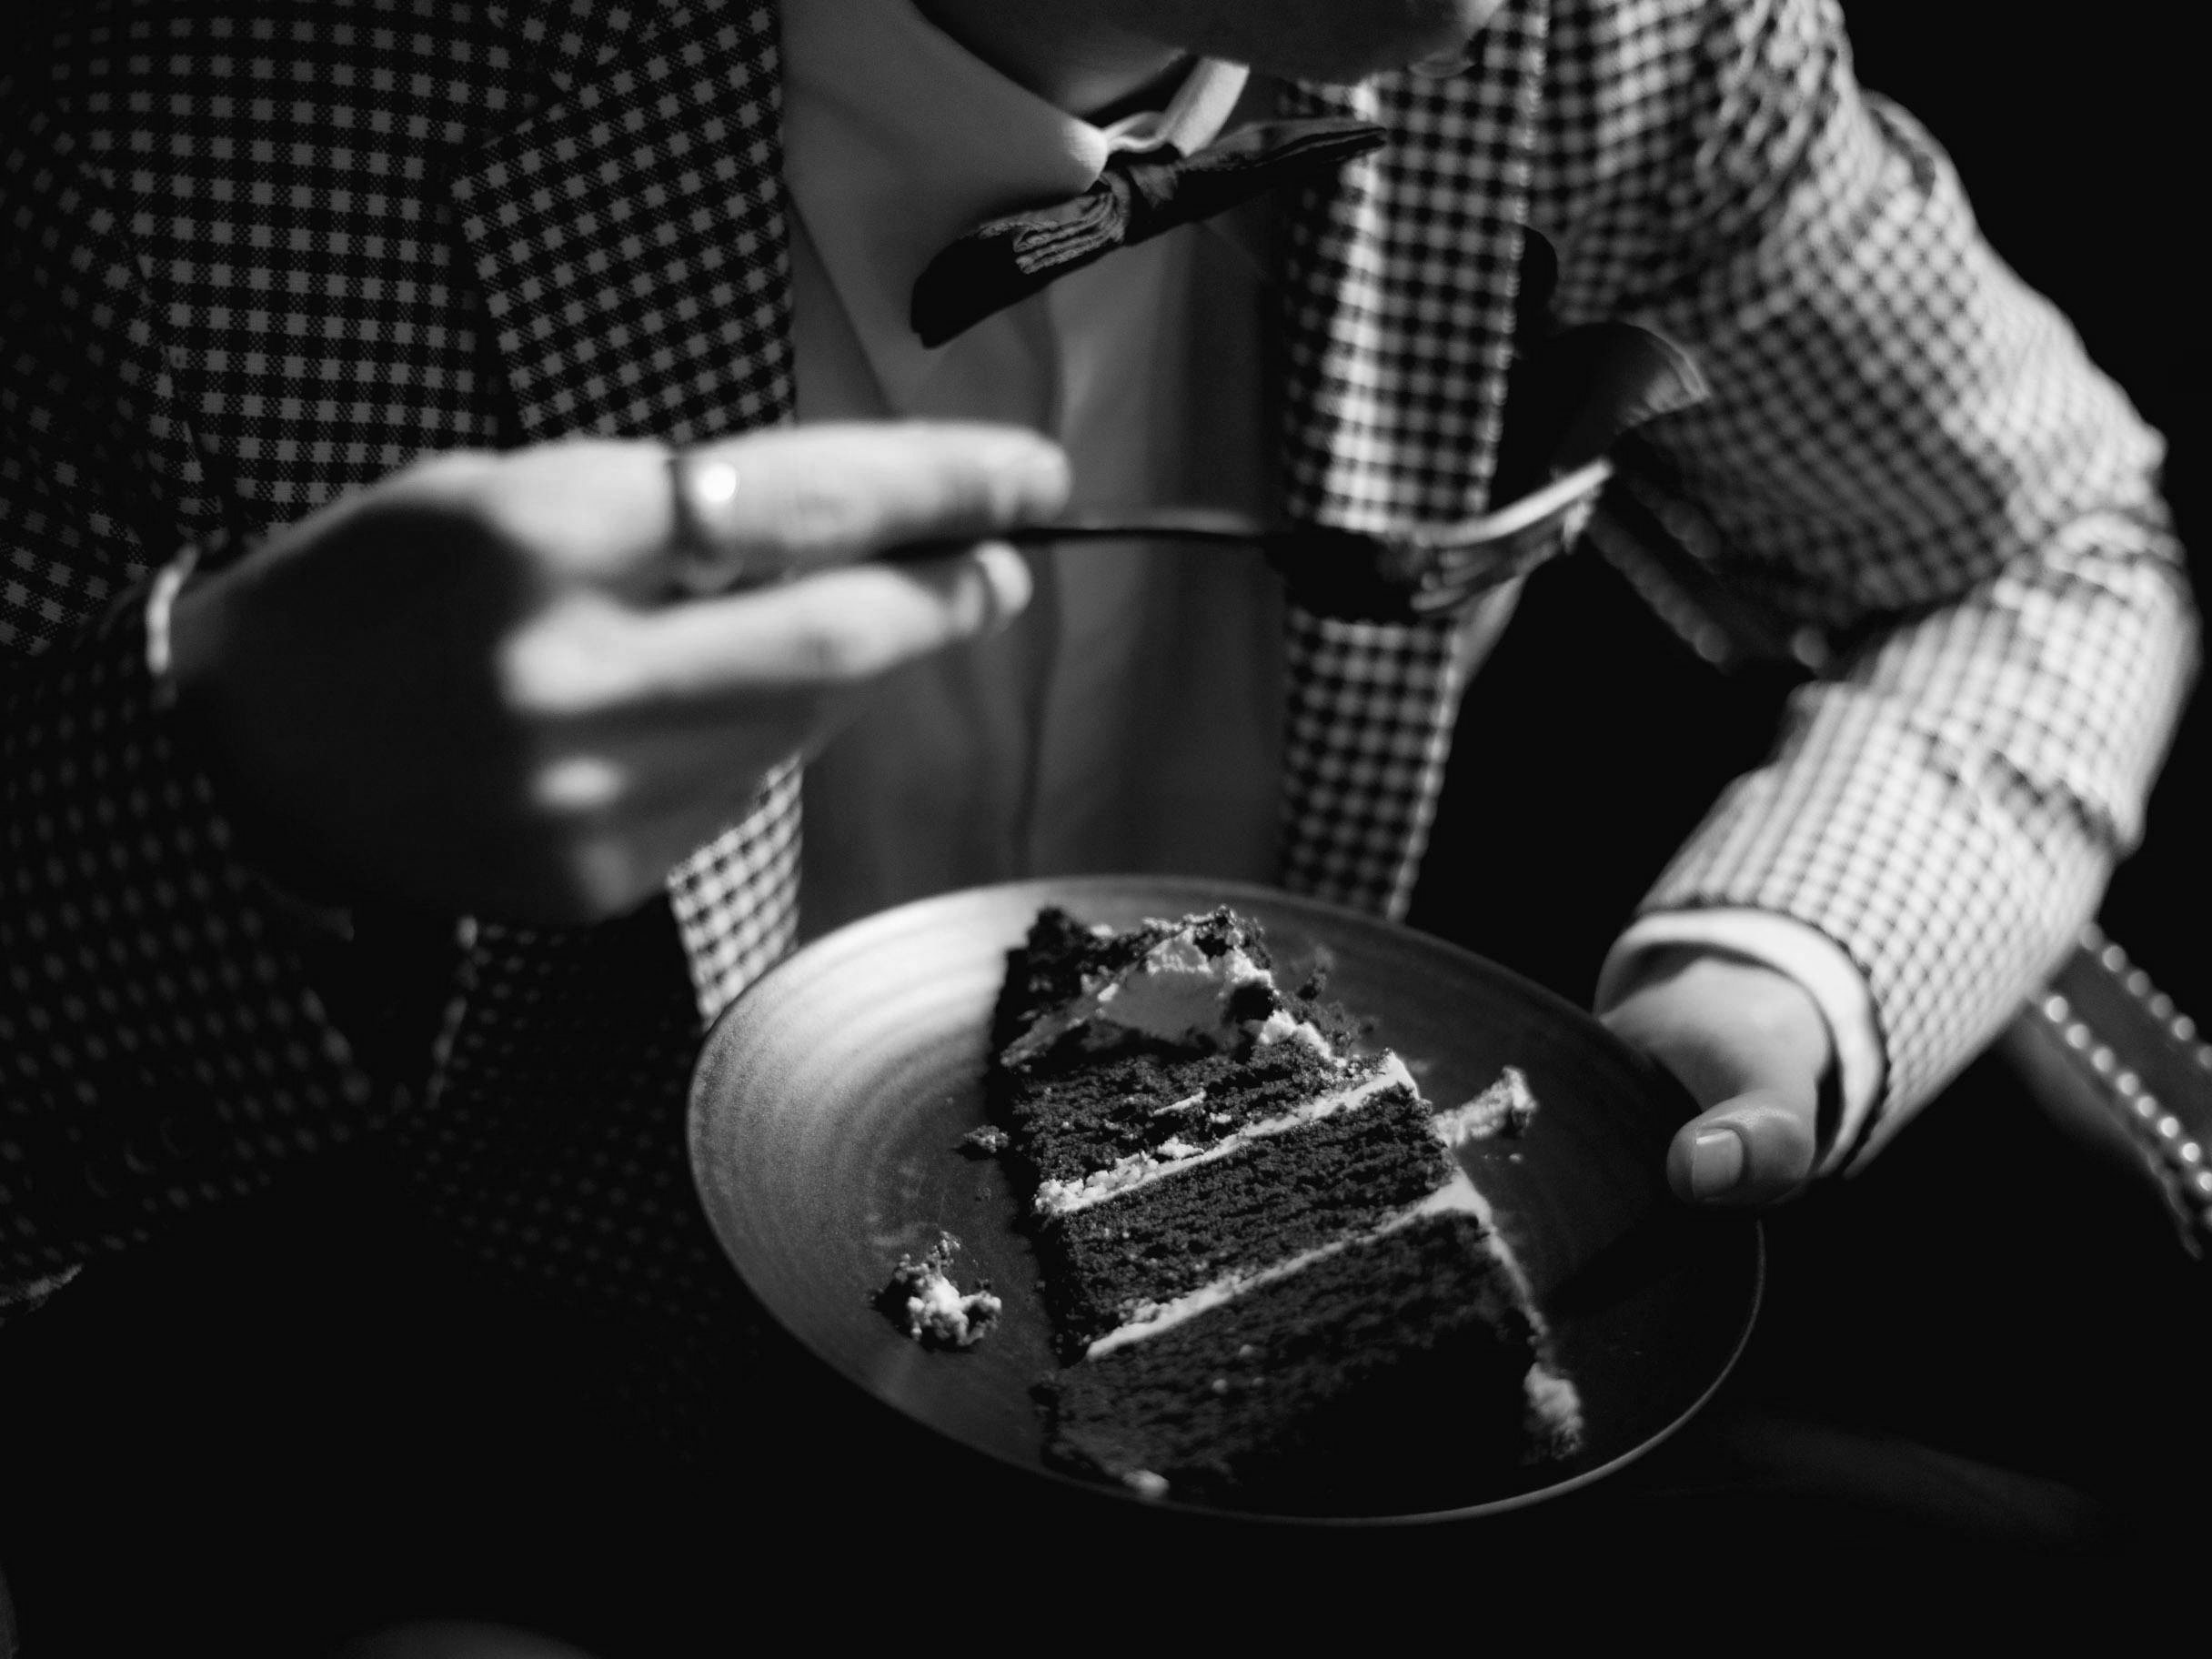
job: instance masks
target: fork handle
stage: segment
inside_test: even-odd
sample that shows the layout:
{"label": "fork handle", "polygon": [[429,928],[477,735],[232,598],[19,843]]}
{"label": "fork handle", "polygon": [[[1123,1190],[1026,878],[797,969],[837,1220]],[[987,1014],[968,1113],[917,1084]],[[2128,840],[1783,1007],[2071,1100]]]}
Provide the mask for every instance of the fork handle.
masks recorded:
{"label": "fork handle", "polygon": [[1169,507],[1101,514],[1074,514],[1001,533],[997,538],[1024,546],[1071,540],[1168,540],[1265,548],[1292,532],[1233,510]]}

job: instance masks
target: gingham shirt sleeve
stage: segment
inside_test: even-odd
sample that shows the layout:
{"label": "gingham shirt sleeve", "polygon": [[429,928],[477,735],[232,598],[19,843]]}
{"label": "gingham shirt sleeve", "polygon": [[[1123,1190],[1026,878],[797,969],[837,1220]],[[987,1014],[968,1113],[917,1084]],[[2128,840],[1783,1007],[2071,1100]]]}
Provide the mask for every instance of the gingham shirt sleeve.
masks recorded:
{"label": "gingham shirt sleeve", "polygon": [[0,290],[0,1318],[95,1254],[142,1240],[181,1212],[260,1188],[287,1162],[347,1138],[377,1110],[377,1092],[328,1019],[277,914],[234,858],[213,790],[154,706],[144,621],[146,567],[173,550],[147,547],[144,451],[126,410],[161,409],[155,359],[134,347],[150,337],[129,288],[103,286],[96,304],[70,308],[69,274],[125,269],[98,243],[114,222],[73,196],[45,157],[45,208],[17,189],[35,170],[18,148],[0,183],[0,209],[18,240]]}
{"label": "gingham shirt sleeve", "polygon": [[1948,159],[1908,116],[1855,86],[1835,0],[1576,4],[1556,14],[1535,216],[1562,250],[1558,321],[1629,316],[1693,349],[1714,388],[1711,402],[1648,428],[1657,457],[1715,521],[1737,590],[1838,643],[1838,668],[1795,697],[1771,763],[1734,783],[1658,881],[1644,908],[1750,907],[1795,918],[1835,940],[1867,979],[1887,1065],[1883,1092],[1857,1151],[1870,1153],[1994,1035],[2094,910],[2116,854],[2130,846],[2197,660],[2194,617],[2155,480],[2162,447],[2048,304],[2025,287],[1981,240]]}

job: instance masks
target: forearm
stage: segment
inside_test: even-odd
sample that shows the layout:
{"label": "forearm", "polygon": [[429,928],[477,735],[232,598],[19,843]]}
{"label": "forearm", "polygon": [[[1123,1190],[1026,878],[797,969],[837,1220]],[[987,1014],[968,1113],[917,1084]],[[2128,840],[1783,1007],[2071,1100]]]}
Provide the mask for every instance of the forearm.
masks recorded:
{"label": "forearm", "polygon": [[2097,546],[2087,539],[1987,585],[1970,599],[1899,627],[1866,648],[1845,677],[1799,692],[1775,760],[1735,783],[1655,886],[1645,909],[1747,905],[1793,917],[1835,942],[1865,976],[1881,1038],[1885,1080],[1861,1151],[1872,1151],[2002,1027],[2096,909],[2113,864],[2139,834],[2141,809],[2190,679],[2197,648],[2193,616],[2171,566]]}
{"label": "forearm", "polygon": [[1559,321],[1631,315],[1692,350],[1713,389],[1710,400],[1646,429],[1661,483],[1710,519],[1714,575],[1788,631],[1814,629],[1835,649],[1828,677],[1794,698],[1775,758],[1731,789],[1651,895],[1645,909],[1743,908],[1789,917],[1833,942],[1865,980],[1883,1051],[1883,1098],[1865,1145],[1877,1145],[2000,1026],[2095,907],[2113,861],[2139,834],[2141,808],[2194,668],[2196,622],[2155,480],[2163,448],[2049,305],[2021,284],[1982,241],[1948,158],[1907,116],[1857,89],[1834,0],[1716,0],[1701,9],[1570,7],[1597,57],[1626,50],[1628,15],[1669,41],[1661,79],[1616,112],[1644,140],[1609,152],[1636,164],[1600,170],[1561,140],[1541,197],[1560,223]]}

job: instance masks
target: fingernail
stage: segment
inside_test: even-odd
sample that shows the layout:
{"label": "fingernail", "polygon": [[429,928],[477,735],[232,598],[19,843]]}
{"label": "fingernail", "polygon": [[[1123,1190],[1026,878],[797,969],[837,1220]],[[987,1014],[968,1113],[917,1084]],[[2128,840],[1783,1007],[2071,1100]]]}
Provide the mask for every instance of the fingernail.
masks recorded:
{"label": "fingernail", "polygon": [[1027,562],[1016,549],[1002,544],[987,544],[979,549],[978,561],[983,572],[990,598],[989,612],[980,632],[987,638],[1008,628],[1028,605],[1033,585]]}
{"label": "fingernail", "polygon": [[1745,1161],[1743,1141],[1734,1131],[1724,1129],[1705,1131],[1694,1139],[1688,1170],[1693,1195],[1701,1200],[1722,1196],[1734,1188],[1743,1177]]}
{"label": "fingernail", "polygon": [[1064,499],[1070,483],[1068,465],[1058,450],[1039,440],[1019,438],[1000,440],[981,453],[981,478],[987,512],[994,523],[1021,523],[1057,511]]}

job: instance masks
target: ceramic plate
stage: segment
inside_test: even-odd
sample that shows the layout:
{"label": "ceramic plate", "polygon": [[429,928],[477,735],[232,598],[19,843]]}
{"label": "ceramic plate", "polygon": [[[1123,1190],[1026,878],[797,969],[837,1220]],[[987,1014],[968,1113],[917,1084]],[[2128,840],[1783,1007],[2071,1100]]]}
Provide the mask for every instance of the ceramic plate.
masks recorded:
{"label": "ceramic plate", "polygon": [[[1764,1250],[1755,1222],[1688,1214],[1664,1190],[1663,1151],[1691,1106],[1675,1083],[1574,1006],[1482,958],[1416,931],[1273,890],[1197,880],[1084,878],[974,889],[880,913],[812,943],[759,981],[710,1031],[693,1083],[689,1151],[708,1214],[736,1268],[766,1307],[821,1361],[902,1413],[988,1456],[1066,1482],[1046,1464],[1032,1385],[1053,1367],[1031,1247],[1017,1225],[1018,1200],[998,1161],[962,1148],[962,1135],[983,1123],[987,1025],[1010,950],[1045,902],[1115,927],[1229,904],[1259,920],[1287,983],[1322,951],[1332,961],[1327,993],[1376,1020],[1373,1041],[1398,1051],[1440,1109],[1467,1101],[1513,1063],[1525,1072],[1541,1109],[1524,1136],[1483,1142],[1462,1153],[1529,1273],[1584,1403],[1588,1443],[1577,1459],[1521,1471],[1461,1473],[1387,1519],[1453,1517],[1513,1508],[1587,1483],[1655,1445],[1695,1412],[1733,1366],[1760,1299]],[[966,1273],[987,1277],[1006,1303],[1000,1327],[973,1350],[929,1351],[901,1333],[872,1302],[902,1252],[920,1253],[948,1231],[961,1242]],[[1100,1483],[1101,1501],[1137,1502]]]}

